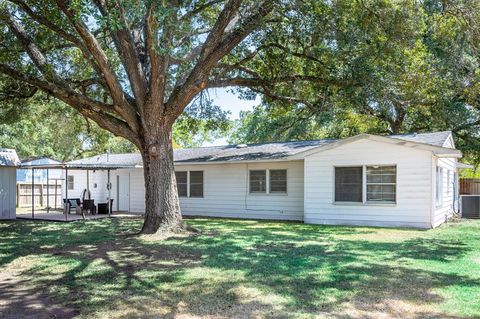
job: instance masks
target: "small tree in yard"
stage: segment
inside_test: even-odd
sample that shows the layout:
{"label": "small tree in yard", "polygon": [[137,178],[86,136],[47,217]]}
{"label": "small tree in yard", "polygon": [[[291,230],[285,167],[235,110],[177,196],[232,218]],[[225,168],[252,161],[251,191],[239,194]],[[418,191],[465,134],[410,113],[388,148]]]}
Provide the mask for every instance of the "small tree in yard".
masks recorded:
{"label": "small tree in yard", "polygon": [[[283,41],[278,30],[298,33],[301,27],[290,24],[289,19],[301,20],[294,10],[297,6],[307,6],[307,2],[263,0],[70,0],[1,0],[0,5],[1,34],[0,61],[0,83],[5,95],[16,99],[31,96],[35,90],[39,90],[64,102],[105,129],[134,143],[140,151],[143,161],[146,193],[145,198],[146,213],[142,233],[154,233],[161,229],[184,228],[177,193],[174,170],[172,143],[172,125],[185,109],[203,90],[220,87],[240,86],[255,88],[257,92],[269,92],[269,98],[289,99],[284,96],[275,96],[271,90],[273,83],[289,84],[298,81],[324,81],[311,74],[306,77],[296,73],[294,66],[285,74],[267,79],[255,71],[255,66],[273,50],[277,50],[276,57],[282,60],[293,48],[278,44]],[[295,57],[300,59],[307,54],[296,53]],[[278,41],[276,45],[269,45],[267,41]]]}

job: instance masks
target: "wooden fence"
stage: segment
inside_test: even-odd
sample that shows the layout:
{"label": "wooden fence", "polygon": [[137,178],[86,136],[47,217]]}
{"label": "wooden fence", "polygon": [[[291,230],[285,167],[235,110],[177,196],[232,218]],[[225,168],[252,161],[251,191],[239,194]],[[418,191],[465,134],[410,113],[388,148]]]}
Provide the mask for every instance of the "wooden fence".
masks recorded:
{"label": "wooden fence", "polygon": [[460,194],[467,195],[480,195],[480,178],[464,178],[460,179]]}
{"label": "wooden fence", "polygon": [[[52,208],[62,208],[62,194],[61,183],[54,184],[50,184],[35,184],[33,188],[33,202],[36,207],[46,207],[47,203]],[[32,183],[17,183],[17,199],[16,201],[17,207],[32,207]],[[47,192],[48,194],[48,201],[47,198]]]}

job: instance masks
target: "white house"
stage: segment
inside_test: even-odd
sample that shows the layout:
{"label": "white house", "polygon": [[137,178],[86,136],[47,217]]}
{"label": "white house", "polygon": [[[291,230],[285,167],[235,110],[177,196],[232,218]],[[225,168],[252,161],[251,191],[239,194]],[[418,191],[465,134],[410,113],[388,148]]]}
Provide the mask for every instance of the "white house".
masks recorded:
{"label": "white house", "polygon": [[16,219],[16,166],[20,164],[19,159],[15,150],[11,149],[0,149],[0,220],[7,219]]}
{"label": "white house", "polygon": [[[196,148],[175,150],[174,156],[177,183],[183,215],[288,220],[298,220],[306,223],[325,224],[392,226],[431,228],[438,226],[451,216],[456,208],[458,196],[457,177],[457,159],[461,157],[461,152],[455,149],[451,131],[433,133],[385,136],[363,134],[339,140],[298,141]],[[113,210],[141,213],[145,212],[144,201],[144,182],[141,156],[137,154],[106,154],[70,162],[69,167],[83,168],[83,170],[69,170],[67,180],[69,198],[79,197],[82,191],[88,188],[96,202],[106,202],[108,197],[107,180],[109,174],[112,187],[110,194],[114,201]],[[89,167],[95,168],[88,173],[84,170]]]}

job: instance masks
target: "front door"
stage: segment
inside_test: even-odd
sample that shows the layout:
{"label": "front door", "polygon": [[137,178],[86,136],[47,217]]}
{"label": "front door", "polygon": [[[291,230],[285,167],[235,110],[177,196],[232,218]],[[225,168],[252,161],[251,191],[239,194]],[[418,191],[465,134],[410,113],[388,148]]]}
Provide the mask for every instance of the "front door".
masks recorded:
{"label": "front door", "polygon": [[129,211],[129,175],[117,175],[117,210],[120,211]]}

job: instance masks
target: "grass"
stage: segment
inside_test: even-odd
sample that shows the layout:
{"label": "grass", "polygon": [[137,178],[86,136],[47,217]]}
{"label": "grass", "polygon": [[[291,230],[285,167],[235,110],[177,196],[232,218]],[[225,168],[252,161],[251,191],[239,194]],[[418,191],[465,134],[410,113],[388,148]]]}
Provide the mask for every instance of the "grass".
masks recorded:
{"label": "grass", "polygon": [[124,318],[331,318],[383,318],[397,317],[420,318],[480,318],[480,221],[463,221],[451,223],[434,230],[421,230],[307,225],[295,223],[204,219],[187,220],[189,224],[201,230],[198,236],[176,236],[162,240],[146,237],[129,237],[121,235],[139,229],[141,220],[107,219],[66,224],[22,221],[0,223],[0,316],[16,318],[33,314],[37,317]]}

